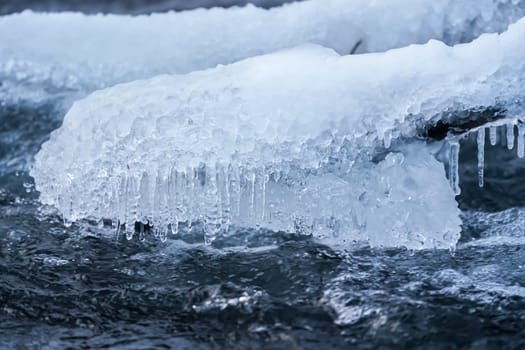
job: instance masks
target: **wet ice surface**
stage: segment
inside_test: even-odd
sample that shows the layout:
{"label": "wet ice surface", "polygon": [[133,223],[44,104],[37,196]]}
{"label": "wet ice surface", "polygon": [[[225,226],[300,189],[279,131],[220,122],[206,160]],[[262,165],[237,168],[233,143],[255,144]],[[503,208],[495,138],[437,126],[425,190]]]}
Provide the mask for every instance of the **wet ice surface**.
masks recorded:
{"label": "wet ice surface", "polygon": [[[202,238],[198,228],[183,241],[170,238],[165,244],[150,236],[146,241],[116,239],[112,230],[84,221],[65,227],[55,211],[37,204],[31,178],[24,172],[3,174],[0,178],[0,326],[2,333],[0,348],[19,349],[104,348],[136,349],[165,348],[249,348],[336,349],[358,344],[361,348],[391,347],[404,348],[522,348],[525,322],[524,249],[521,226],[512,227],[524,202],[520,199],[519,163],[514,155],[503,147],[486,147],[485,190],[477,186],[475,136],[462,144],[460,158],[462,195],[459,201],[465,213],[463,239],[454,255],[446,251],[429,250],[412,254],[404,249],[373,249],[350,245],[346,251],[335,251],[304,236],[242,232],[238,236],[216,241],[212,247],[196,244]],[[3,123],[2,140],[17,139],[15,150],[22,148],[32,155],[53,126],[44,123],[54,110],[43,107],[39,109],[3,109],[2,121],[17,120],[14,124]],[[7,150],[8,142],[1,145],[1,162],[13,161],[15,153]],[[498,180],[510,189],[504,194],[494,189],[493,181]],[[37,116],[43,123],[34,123]]]}

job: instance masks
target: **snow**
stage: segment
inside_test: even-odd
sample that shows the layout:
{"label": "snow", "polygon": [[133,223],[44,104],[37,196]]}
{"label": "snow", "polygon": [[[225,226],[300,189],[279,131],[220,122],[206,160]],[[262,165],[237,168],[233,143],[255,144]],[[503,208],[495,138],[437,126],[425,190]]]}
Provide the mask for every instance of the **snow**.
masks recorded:
{"label": "snow", "polygon": [[29,11],[0,18],[0,74],[2,99],[42,99],[52,94],[75,91],[81,95],[116,83],[151,77],[163,73],[183,73],[229,63],[242,59],[306,43],[314,43],[335,49],[339,54],[378,52],[415,43],[423,43],[431,39],[438,39],[450,44],[469,41],[484,32],[503,31],[512,22],[524,14],[525,6],[521,1],[497,0],[468,0],[464,1],[444,0],[425,2],[418,0],[375,1],[361,0],[309,0],[267,10],[251,6],[227,9],[214,8],[175,13],[154,14],[145,16],[87,15],[76,13],[34,13]]}

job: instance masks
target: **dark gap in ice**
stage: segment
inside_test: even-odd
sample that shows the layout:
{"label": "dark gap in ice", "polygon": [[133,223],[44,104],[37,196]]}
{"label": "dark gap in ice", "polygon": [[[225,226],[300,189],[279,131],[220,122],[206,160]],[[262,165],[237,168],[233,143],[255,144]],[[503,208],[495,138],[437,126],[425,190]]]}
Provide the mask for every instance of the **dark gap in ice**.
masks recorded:
{"label": "dark gap in ice", "polygon": [[419,136],[436,140],[442,140],[449,135],[459,135],[475,128],[493,121],[501,119],[506,116],[506,110],[496,106],[492,106],[490,107],[486,107],[461,111],[446,112],[439,116],[434,124],[426,125],[418,131]]}

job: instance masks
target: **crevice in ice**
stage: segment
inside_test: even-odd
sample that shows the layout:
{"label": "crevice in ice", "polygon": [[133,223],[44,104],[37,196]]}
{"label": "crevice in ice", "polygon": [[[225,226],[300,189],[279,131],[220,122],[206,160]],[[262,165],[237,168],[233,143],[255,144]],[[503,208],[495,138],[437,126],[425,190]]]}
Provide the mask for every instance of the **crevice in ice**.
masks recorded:
{"label": "crevice in ice", "polygon": [[463,110],[454,110],[441,113],[433,118],[434,122],[423,124],[418,131],[419,137],[428,138],[435,140],[442,140],[446,138],[453,138],[467,133],[481,126],[506,118],[508,113],[504,108],[493,106],[487,106],[489,107],[474,108]]}

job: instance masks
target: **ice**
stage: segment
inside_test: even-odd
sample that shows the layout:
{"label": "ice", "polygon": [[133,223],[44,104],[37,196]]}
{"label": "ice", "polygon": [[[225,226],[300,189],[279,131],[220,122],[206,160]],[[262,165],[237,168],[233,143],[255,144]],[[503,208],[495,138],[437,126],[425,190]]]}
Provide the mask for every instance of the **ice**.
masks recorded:
{"label": "ice", "polygon": [[484,153],[485,145],[485,128],[483,127],[478,130],[477,140],[477,144],[478,172],[478,183],[479,187],[483,187],[484,185],[484,157],[485,151]]}
{"label": "ice", "polygon": [[0,74],[2,99],[20,99],[39,100],[53,94],[77,92],[82,94],[120,82],[150,77],[163,73],[186,73],[309,42],[332,48],[341,54],[376,52],[415,43],[423,43],[433,38],[452,44],[468,41],[485,32],[501,31],[525,13],[525,3],[521,1],[495,0],[440,0],[428,2],[417,0],[376,1],[360,0],[312,0],[289,4],[269,10],[248,6],[242,8],[199,10],[176,13],[154,14],[148,16],[86,15],[78,13],[34,13],[29,11],[0,18]]}
{"label": "ice", "polygon": [[[446,145],[441,157],[438,154],[438,158],[448,162],[448,177],[452,188],[458,196],[461,192],[459,185],[459,160],[460,144],[463,139],[468,139],[469,135],[474,134],[477,146],[477,175],[479,187],[484,187],[486,133],[487,129],[489,133],[490,146],[496,146],[498,143],[498,138],[503,147],[512,150],[515,142],[518,146],[516,152],[517,157],[522,158],[525,151],[525,128],[521,125],[525,119],[525,114],[519,113],[512,116],[507,116],[491,122],[487,122],[478,127],[472,128],[467,130],[461,134],[450,133],[446,138]],[[513,129],[518,127],[518,133],[516,136]],[[519,101],[515,101],[517,104],[522,103]],[[511,102],[508,106],[512,106]]]}
{"label": "ice", "polygon": [[509,150],[513,149],[514,145],[514,137],[515,139],[514,133],[514,129],[515,125],[513,124],[507,124],[506,129],[507,142],[507,146]]}
{"label": "ice", "polygon": [[525,128],[520,122],[518,125],[517,148],[517,154],[519,158],[523,158],[525,154],[525,139],[524,141],[525,133]]}
{"label": "ice", "polygon": [[459,142],[450,142],[449,167],[449,180],[452,188],[455,194],[458,195],[462,192],[459,186],[459,155],[460,147]]}
{"label": "ice", "polygon": [[497,127],[493,126],[489,128],[489,135],[490,143],[493,147],[494,146],[497,144]]}
{"label": "ice", "polygon": [[203,222],[207,243],[234,227],[256,227],[312,234],[329,242],[368,241],[373,245],[404,245],[411,248],[452,247],[459,237],[459,217],[453,191],[448,184],[443,167],[433,157],[434,148],[415,140],[419,127],[436,122],[444,113],[454,118],[454,112],[497,106],[511,113],[522,113],[525,52],[522,42],[525,36],[525,18],[502,34],[487,34],[471,43],[450,47],[436,41],[381,53],[341,57],[332,50],[313,45],[307,45],[213,69],[182,75],[166,75],[147,80],[123,84],[96,92],[73,105],[62,125],[41,148],[31,173],[44,203],[57,206],[68,220],[90,217],[108,217],[125,224],[132,237],[135,221],[151,223],[159,236],[166,237],[169,232],[179,233],[179,225]]}

